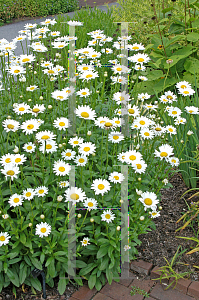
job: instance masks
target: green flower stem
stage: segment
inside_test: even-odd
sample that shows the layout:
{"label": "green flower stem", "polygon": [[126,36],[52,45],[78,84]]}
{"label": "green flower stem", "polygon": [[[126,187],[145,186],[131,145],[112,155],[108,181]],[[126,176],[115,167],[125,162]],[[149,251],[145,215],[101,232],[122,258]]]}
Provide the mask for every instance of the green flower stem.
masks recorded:
{"label": "green flower stem", "polygon": [[83,225],[88,213],[88,210],[87,210],[84,218],[81,225],[77,231],[78,234]]}

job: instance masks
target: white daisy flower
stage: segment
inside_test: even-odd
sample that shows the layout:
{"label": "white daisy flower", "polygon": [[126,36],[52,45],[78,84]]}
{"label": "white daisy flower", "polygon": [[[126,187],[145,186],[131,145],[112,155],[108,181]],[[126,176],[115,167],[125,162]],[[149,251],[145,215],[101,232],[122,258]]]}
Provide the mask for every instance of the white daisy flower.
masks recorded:
{"label": "white daisy flower", "polygon": [[144,101],[146,98],[146,100],[150,98],[152,96],[147,93],[143,94],[145,93],[140,93],[142,94],[138,94],[138,99],[142,101]]}
{"label": "white daisy flower", "polygon": [[92,65],[84,64],[79,65],[77,67],[77,71],[83,73],[86,71],[89,72],[87,71],[91,71],[91,72],[95,70],[94,66]]}
{"label": "white daisy flower", "polygon": [[86,246],[91,243],[88,242],[90,239],[87,237],[84,237],[82,241],[81,240],[82,246]]}
{"label": "white daisy flower", "polygon": [[10,66],[10,69],[8,69],[8,72],[13,75],[17,75],[15,76],[20,75],[26,73],[26,70],[21,66]]}
{"label": "white daisy flower", "polygon": [[57,23],[55,19],[55,17],[52,21],[52,19],[47,19],[44,21],[39,23],[42,25],[47,25],[45,26],[52,25],[53,25]]}
{"label": "white daisy flower", "polygon": [[36,145],[31,142],[24,144],[23,148],[26,152],[31,153],[33,153],[35,151],[36,147]]}
{"label": "white daisy flower", "polygon": [[122,127],[121,126],[123,123],[121,118],[114,117],[112,120],[112,121],[114,124],[114,126],[118,127]]}
{"label": "white daisy flower", "polygon": [[19,155],[21,154],[15,154],[13,157],[13,164],[17,165],[15,166],[23,164],[27,159],[24,155],[25,154]]}
{"label": "white daisy flower", "polygon": [[154,154],[157,158],[158,156],[162,161],[162,159],[167,158],[172,155],[173,155],[173,147],[171,147],[171,146],[167,144],[163,144],[163,145],[159,147],[159,153],[156,149]]}
{"label": "white daisy flower", "polygon": [[153,138],[155,134],[154,135],[154,131],[150,130],[148,129],[150,128],[142,128],[140,132],[141,137],[144,139],[152,139]]}
{"label": "white daisy flower", "polygon": [[23,198],[25,198],[25,199],[30,201],[31,200],[32,200],[35,195],[35,190],[31,188],[27,188],[29,189],[24,190],[22,196],[23,194]]}
{"label": "white daisy flower", "polygon": [[146,70],[146,67],[140,64],[135,64],[134,69],[138,71],[142,71]]}
{"label": "white daisy flower", "polygon": [[102,216],[101,214],[102,221],[106,221],[108,223],[113,222],[111,221],[115,219],[115,215],[112,213],[110,209],[108,210],[103,212]]}
{"label": "white daisy flower", "polygon": [[165,128],[161,126],[158,124],[157,124],[153,126],[152,129],[154,132],[155,136],[160,136],[165,132]]}
{"label": "white daisy flower", "polygon": [[68,139],[70,140],[67,142],[71,145],[72,145],[73,148],[77,146],[78,146],[83,143],[83,138],[81,138],[77,136],[73,138]]}
{"label": "white daisy flower", "polygon": [[9,243],[9,239],[12,237],[6,232],[1,232],[0,235],[0,247],[3,245],[5,245]]}
{"label": "white daisy flower", "polygon": [[176,84],[176,88],[181,89],[181,90],[184,89],[191,88],[191,85],[186,81],[182,81]]}
{"label": "white daisy flower", "polygon": [[50,76],[54,76],[58,75],[58,70],[56,68],[53,68],[49,69],[45,69],[44,68],[43,73],[49,75]]}
{"label": "white daisy flower", "polygon": [[103,179],[95,179],[92,184],[91,186],[91,190],[92,189],[94,190],[96,195],[97,195],[101,194],[102,196],[109,191],[110,191],[111,187],[109,182],[107,180]]}
{"label": "white daisy flower", "polygon": [[15,132],[19,129],[20,125],[21,124],[17,121],[11,119],[7,119],[3,121],[2,124],[4,128],[4,130],[7,132],[11,132],[9,131]]}
{"label": "white daisy flower", "polygon": [[113,82],[114,83],[127,84],[128,83],[127,79],[123,76],[116,76],[118,77],[114,76],[110,76],[110,77]]}
{"label": "white daisy flower", "polygon": [[130,71],[131,70],[127,67],[123,65],[118,65],[120,64],[116,65],[115,65],[110,68],[116,73],[120,73],[118,74],[125,73],[129,73]]}
{"label": "white daisy flower", "polygon": [[53,164],[53,171],[58,177],[59,175],[62,176],[69,175],[70,169],[71,171],[71,166],[67,163],[63,162],[65,161],[59,160],[57,161]]}
{"label": "white daisy flower", "polygon": [[70,26],[83,26],[83,23],[81,22],[76,21],[72,20],[71,20],[66,23]]}
{"label": "white daisy flower", "polygon": [[7,214],[3,214],[2,217],[4,219],[8,219],[9,217],[9,215]]}
{"label": "white daisy flower", "polygon": [[72,93],[73,95],[75,91],[75,87],[74,89],[72,86],[68,87],[67,87],[61,90],[68,95],[68,97],[72,95]]}
{"label": "white daisy flower", "polygon": [[187,113],[192,114],[199,114],[198,109],[198,107],[192,106],[186,106],[185,109]]}
{"label": "white daisy flower", "polygon": [[138,76],[139,79],[143,81],[147,81],[149,79],[147,77],[143,76]]}
{"label": "white daisy flower", "polygon": [[77,166],[85,166],[88,160],[88,158],[84,155],[79,155],[74,159],[74,163],[75,162]]}
{"label": "white daisy flower", "polygon": [[134,121],[131,126],[131,127],[133,130],[135,125],[137,125],[138,130],[140,128],[147,127],[148,129],[149,125],[151,125],[155,124],[155,122],[146,117],[142,116],[141,117],[137,117]]}
{"label": "white daisy flower", "polygon": [[185,124],[187,120],[186,119],[181,117],[177,117],[174,122],[175,125],[184,124]]}
{"label": "white daisy flower", "polygon": [[36,119],[32,119],[28,120],[22,123],[21,128],[26,135],[28,134],[32,134],[33,132],[37,131],[40,125],[37,121]]}
{"label": "white daisy flower", "polygon": [[74,159],[76,152],[71,150],[72,149],[67,149],[61,153],[61,155],[64,159],[69,160]]}
{"label": "white daisy flower", "polygon": [[170,134],[170,137],[173,133],[174,135],[178,133],[177,132],[176,128],[171,125],[169,125],[165,127],[165,131]]}
{"label": "white daisy flower", "polygon": [[124,162],[125,162],[125,153],[123,152],[119,154],[118,153],[118,157],[117,155],[119,161]]}
{"label": "white daisy flower", "polygon": [[6,176],[6,180],[11,178],[12,181],[13,179],[14,178],[19,178],[16,176],[20,173],[19,168],[20,167],[13,165],[15,164],[10,163],[10,164],[5,165],[3,170],[1,170],[1,173],[5,175]]}
{"label": "white daisy flower", "polygon": [[157,111],[155,110],[159,107],[157,105],[147,104],[148,105],[143,105],[143,108],[146,108],[148,110]]}
{"label": "white daisy flower", "polygon": [[86,208],[90,211],[93,209],[97,209],[97,204],[98,204],[96,200],[92,198],[88,198],[83,202],[85,203],[83,203]]}
{"label": "white daisy flower", "polygon": [[48,194],[48,188],[44,186],[40,186],[36,188],[35,191],[35,195],[39,197],[43,197]]}
{"label": "white daisy flower", "polygon": [[86,88],[83,88],[85,89],[81,89],[77,92],[76,93],[78,96],[86,98],[88,96],[93,92],[88,90],[90,89]]}
{"label": "white daisy flower", "polygon": [[68,95],[63,91],[55,90],[57,91],[52,92],[51,95],[52,98],[60,101],[64,101],[64,100],[68,99]]}
{"label": "white daisy flower", "polygon": [[68,43],[64,41],[65,42],[54,42],[50,43],[54,46],[52,47],[56,49],[61,49],[69,45],[68,44]]}
{"label": "white daisy flower", "polygon": [[125,245],[124,247],[124,251],[130,250],[132,248],[128,245]]}
{"label": "white daisy flower", "polygon": [[36,135],[36,139],[40,142],[41,142],[52,140],[56,138],[54,137],[56,137],[54,133],[46,130],[44,131],[38,132]]}
{"label": "white daisy flower", "polygon": [[173,101],[177,101],[177,97],[173,92],[169,91],[165,92],[165,97],[170,101],[171,101],[170,103],[174,102]]}
{"label": "white daisy flower", "polygon": [[151,215],[151,218],[155,218],[160,216],[160,210],[158,213],[155,209],[154,211],[148,213]]}
{"label": "white daisy flower", "polygon": [[190,96],[194,94],[196,92],[191,88],[183,88],[185,89],[180,89],[178,90],[178,94],[180,94],[184,96]]}
{"label": "white daisy flower", "polygon": [[92,79],[96,79],[94,78],[99,77],[98,73],[96,72],[88,71],[83,72],[85,73],[80,74],[79,79],[83,79],[83,81],[87,80],[87,82]]}
{"label": "white daisy flower", "polygon": [[109,174],[109,178],[108,178],[111,182],[116,183],[121,183],[125,178],[123,174],[118,172],[114,172]]}
{"label": "white daisy flower", "polygon": [[124,140],[124,135],[120,132],[114,131],[116,132],[110,132],[108,136],[108,141],[111,141],[113,143],[118,143],[123,140]]}
{"label": "white daisy flower", "polygon": [[67,181],[61,181],[57,184],[59,184],[59,187],[64,188],[64,187],[68,187],[69,186],[69,182]]}
{"label": "white daisy flower", "polygon": [[45,144],[45,142],[42,142],[41,146],[39,147],[39,151],[43,152],[42,153],[46,152],[47,153],[51,153],[56,152],[58,147],[56,142],[52,140],[47,140]]}
{"label": "white daisy flower", "polygon": [[49,68],[53,67],[53,63],[49,61],[44,61],[46,62],[41,63],[41,66],[45,68]]}
{"label": "white daisy flower", "polygon": [[137,54],[136,54],[130,57],[128,57],[128,61],[129,60],[132,62],[138,63],[140,64],[147,63],[150,59],[148,55],[146,54],[139,53]]}
{"label": "white daisy flower", "polygon": [[35,235],[39,235],[40,238],[47,237],[51,232],[51,226],[45,222],[46,223],[41,222],[41,223],[36,225],[36,228]]}
{"label": "white daisy flower", "polygon": [[171,106],[168,111],[168,115],[174,118],[175,117],[180,117],[180,116],[182,112],[178,107],[175,107]]}
{"label": "white daisy flower", "polygon": [[130,99],[130,97],[128,93],[127,95],[125,91],[121,92],[118,92],[113,94],[113,100],[115,100],[119,106],[121,103],[125,103],[129,101]]}
{"label": "white daisy flower", "polygon": [[129,116],[131,116],[136,117],[140,115],[140,112],[138,106],[134,105],[133,106],[132,108],[130,103],[129,105],[128,103],[128,112]]}
{"label": "white daisy flower", "polygon": [[36,23],[32,24],[33,23],[28,23],[24,25],[25,29],[25,30],[32,29],[36,28],[37,26],[37,24]]}
{"label": "white daisy flower", "polygon": [[22,205],[23,201],[23,196],[19,195],[16,193],[14,194],[10,197],[8,202],[10,205],[10,207],[14,207]]}
{"label": "white daisy flower", "polygon": [[173,166],[171,167],[177,166],[181,163],[180,162],[178,158],[176,157],[168,157],[166,160]]}
{"label": "white daisy flower", "polygon": [[129,44],[128,45],[128,49],[136,51],[143,50],[145,50],[145,48],[142,44],[134,43],[133,45]]}
{"label": "white daisy flower", "polygon": [[72,205],[74,205],[78,202],[81,201],[83,202],[85,200],[86,196],[85,192],[80,188],[74,187],[70,187],[72,188],[68,188],[65,192],[66,199],[65,202],[69,202],[68,201],[72,202]]}
{"label": "white daisy flower", "polygon": [[94,110],[93,110],[88,106],[78,106],[78,107],[75,111],[76,115],[81,118],[89,120],[94,120],[96,116],[96,114]]}
{"label": "white daisy flower", "polygon": [[188,134],[189,136],[193,134],[194,134],[194,132],[190,130],[187,132],[187,136]]}
{"label": "white daisy flower", "polygon": [[43,113],[44,112],[46,108],[45,108],[44,104],[38,104],[34,105],[33,109],[31,110],[32,116],[33,114],[36,118],[38,114],[39,113]]}
{"label": "white daisy flower", "polygon": [[83,143],[79,145],[79,147],[78,151],[82,154],[86,156],[91,154],[95,152],[96,148],[95,144],[90,143],[92,142],[86,142],[88,143]]}
{"label": "white daisy flower", "polygon": [[144,209],[146,212],[147,208],[152,208],[150,209],[155,210],[159,201],[157,198],[156,194],[153,192],[144,192],[143,194],[142,192],[141,198],[137,199],[144,205]]}
{"label": "white daisy flower", "polygon": [[135,172],[140,174],[145,172],[145,171],[147,167],[147,164],[143,161],[145,160],[142,160],[138,161],[134,164],[132,166]]}
{"label": "white daisy flower", "polygon": [[24,102],[22,103],[15,103],[15,106],[13,108],[14,112],[18,114],[18,115],[22,115],[26,113],[30,113],[30,106],[26,104]]}
{"label": "white daisy flower", "polygon": [[14,164],[14,155],[12,154],[8,154],[10,153],[3,155],[0,159],[0,164],[4,166],[10,164],[10,163]]}
{"label": "white daisy flower", "polygon": [[125,156],[124,161],[128,164],[134,164],[138,163],[138,161],[142,160],[142,154],[134,150],[130,150],[125,153],[124,154]]}
{"label": "white daisy flower", "polygon": [[31,55],[20,55],[20,63],[23,64],[31,63],[35,60],[35,56]]}
{"label": "white daisy flower", "polygon": [[68,119],[63,117],[59,118],[58,118],[55,120],[54,121],[53,125],[54,127],[59,129],[60,130],[64,129],[62,130],[64,130],[70,127],[69,125],[70,123]]}

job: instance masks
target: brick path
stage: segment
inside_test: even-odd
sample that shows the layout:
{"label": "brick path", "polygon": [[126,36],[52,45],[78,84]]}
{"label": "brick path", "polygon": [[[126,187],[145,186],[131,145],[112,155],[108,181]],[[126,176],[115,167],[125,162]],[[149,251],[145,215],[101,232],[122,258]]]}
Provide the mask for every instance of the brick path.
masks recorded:
{"label": "brick path", "polygon": [[[154,266],[150,263],[140,260],[136,261],[133,261],[130,266],[129,279],[120,279],[119,283],[113,281],[110,286],[107,282],[102,288],[99,292],[95,289],[90,290],[86,284],[73,294],[68,300],[145,300],[143,299],[154,300],[199,300],[199,282],[197,281],[192,282],[191,280],[180,279],[175,289],[173,289],[174,285],[165,291],[165,289],[171,281],[165,280],[160,284],[159,280],[151,280],[160,277],[161,273],[157,271],[158,267],[157,266],[153,267]],[[148,298],[140,294],[131,295],[130,293],[132,289],[131,286],[135,286],[140,288],[150,295]],[[144,279],[140,279],[135,275],[135,271],[140,274],[144,274]]]}

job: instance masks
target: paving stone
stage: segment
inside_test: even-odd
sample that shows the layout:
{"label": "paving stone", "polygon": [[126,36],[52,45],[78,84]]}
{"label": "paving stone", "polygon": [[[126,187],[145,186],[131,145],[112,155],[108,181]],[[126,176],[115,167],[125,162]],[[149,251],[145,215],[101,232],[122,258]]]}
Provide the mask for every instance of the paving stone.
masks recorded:
{"label": "paving stone", "polygon": [[129,273],[129,277],[124,279],[121,278],[119,284],[121,284],[127,287],[129,287],[133,281],[133,280],[137,278],[135,275],[130,272]]}
{"label": "paving stone", "polygon": [[[176,281],[170,286],[173,288],[174,288],[174,286],[176,290],[180,291],[185,294],[187,294],[188,288],[190,285],[192,281],[188,279],[179,279],[177,283],[176,287],[175,286],[176,282]],[[169,281],[169,284],[175,279],[173,278],[172,277]]]}
{"label": "paving stone", "polygon": [[197,281],[193,281],[195,282],[192,282],[188,288],[187,296],[188,295],[195,297],[197,300],[199,300],[199,282]]}
{"label": "paving stone", "polygon": [[111,298],[99,292],[100,293],[98,293],[94,296],[93,300],[113,300],[113,298]]}
{"label": "paving stone", "polygon": [[[156,271],[161,267],[155,266],[152,270],[150,276],[151,279],[155,279],[160,277],[162,273],[161,271]],[[167,279],[163,279],[162,278],[161,283],[165,283],[168,284],[169,280]],[[159,282],[161,281],[155,280],[153,281],[158,282]]]}
{"label": "paving stone", "polygon": [[151,297],[153,297],[158,300],[192,300],[196,300],[193,297],[186,295],[174,289],[174,290],[170,288],[167,290],[165,290],[165,286],[164,286],[160,284],[158,282],[152,290],[150,294]]}
{"label": "paving stone", "polygon": [[145,290],[148,294],[150,290],[150,289],[157,283],[151,280],[144,280],[134,279],[130,287],[131,289],[131,286],[135,286],[141,288],[139,289]]}
{"label": "paving stone", "polygon": [[96,294],[97,291],[96,288],[93,288],[91,291],[88,286],[84,285],[85,286],[81,286],[78,291],[77,291],[71,296],[77,300],[90,300],[93,295]]}
{"label": "paving stone", "polygon": [[77,298],[71,297],[67,300],[77,300]]}
{"label": "paving stone", "polygon": [[138,295],[138,294],[132,296],[130,295],[131,289],[132,288],[128,288],[120,284],[113,281],[111,285],[108,284],[108,283],[101,289],[100,293],[101,293],[115,300],[143,300],[144,297],[142,295]]}
{"label": "paving stone", "polygon": [[136,271],[136,272],[144,274],[149,275],[151,268],[152,270],[153,264],[151,263],[149,263],[142,260],[135,260],[131,262],[131,266],[130,269]]}

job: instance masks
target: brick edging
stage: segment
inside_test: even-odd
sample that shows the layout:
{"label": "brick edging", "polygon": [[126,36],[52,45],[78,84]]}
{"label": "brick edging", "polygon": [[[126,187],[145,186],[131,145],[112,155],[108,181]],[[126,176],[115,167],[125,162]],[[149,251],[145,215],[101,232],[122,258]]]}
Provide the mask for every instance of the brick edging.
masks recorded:
{"label": "brick edging", "polygon": [[[130,270],[137,272],[137,273],[146,275],[150,277],[150,280],[155,279],[160,277],[161,273],[160,271],[156,271],[161,267],[155,266],[152,263],[146,262],[142,260],[135,260],[130,263]],[[188,279],[179,279],[175,288],[177,290],[182,293],[186,295],[191,296],[198,300],[199,300],[199,281],[192,281]],[[79,288],[79,290],[74,293],[68,300],[85,300],[83,299],[89,300],[93,297],[99,292],[94,287],[91,291],[86,283],[84,285]],[[168,286],[174,279],[174,278],[169,280],[164,278],[161,282],[162,283]],[[176,283],[175,281],[171,286],[173,289]],[[154,280],[154,284],[155,283],[159,282],[160,283],[160,280]],[[146,280],[145,278],[143,281]],[[125,281],[125,279],[122,280]],[[107,279],[106,282],[107,284]]]}

